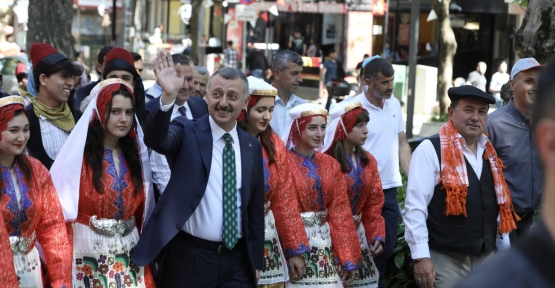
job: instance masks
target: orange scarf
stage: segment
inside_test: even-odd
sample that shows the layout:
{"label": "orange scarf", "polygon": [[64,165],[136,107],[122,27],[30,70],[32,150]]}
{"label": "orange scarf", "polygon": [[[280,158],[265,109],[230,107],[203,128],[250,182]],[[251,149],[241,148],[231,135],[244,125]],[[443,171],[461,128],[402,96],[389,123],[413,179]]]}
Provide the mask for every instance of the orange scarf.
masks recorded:
{"label": "orange scarf", "polygon": [[[458,136],[458,132],[450,119],[440,130],[439,134],[440,138],[441,152],[441,170],[439,182],[443,182],[443,187],[446,191],[446,210],[445,212],[447,216],[462,215],[467,216],[466,207],[466,199],[469,185],[466,167],[461,141]],[[510,192],[502,170],[505,167],[501,159],[497,157],[496,151],[490,141],[488,140],[485,147],[484,159],[489,161],[494,182],[494,186],[500,217],[498,225],[498,232],[501,234],[508,233],[517,228],[516,227],[515,219],[520,220],[514,211]]]}

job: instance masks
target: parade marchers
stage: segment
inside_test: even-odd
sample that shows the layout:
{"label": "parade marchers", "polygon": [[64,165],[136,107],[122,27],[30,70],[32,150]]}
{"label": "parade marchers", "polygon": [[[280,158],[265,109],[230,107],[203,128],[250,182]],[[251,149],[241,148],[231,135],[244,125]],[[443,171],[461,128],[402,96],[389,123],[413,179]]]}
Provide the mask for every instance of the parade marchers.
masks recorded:
{"label": "parade marchers", "polygon": [[[234,67],[222,67],[211,74],[184,55],[172,55],[167,51],[159,51],[153,64],[157,83],[145,93],[135,55],[120,47],[104,47],[97,56],[102,80],[73,92],[80,69],[47,43],[34,43],[31,47],[32,70],[16,67],[21,95],[0,97],[0,210],[0,250],[13,252],[0,255],[0,287],[383,287],[385,264],[395,245],[399,212],[396,200],[397,189],[401,184],[399,166],[409,177],[404,219],[406,227],[405,235],[413,256],[415,280],[423,287],[453,287],[479,264],[489,271],[514,271],[516,263],[504,268],[508,254],[528,262],[535,279],[520,277],[517,283],[533,283],[546,288],[553,279],[542,267],[546,255],[553,255],[555,229],[547,210],[532,234],[527,233],[540,202],[542,186],[538,178],[552,176],[555,132],[552,83],[544,79],[553,76],[554,66],[549,66],[536,96],[537,82],[544,67],[532,58],[520,59],[513,68],[510,82],[516,94],[506,108],[499,109],[488,124],[489,104],[495,103],[494,97],[469,85],[450,89],[449,120],[437,135],[430,137],[417,148],[412,159],[405,136],[399,102],[392,95],[393,69],[389,61],[375,57],[364,62],[361,93],[329,108],[329,112],[294,95],[301,81],[303,60],[295,51],[278,51],[272,64],[273,84],[248,76]],[[489,254],[510,246],[510,239],[528,236],[522,243],[539,243],[545,248],[543,257],[523,244],[489,260]],[[520,133],[527,137],[536,129],[536,141],[514,138],[504,123],[524,127]],[[459,287],[483,287],[483,273],[473,273]],[[515,172],[515,165],[529,167],[530,179]],[[553,190],[553,183],[546,180],[543,187]],[[539,157],[545,162],[545,172],[539,165]],[[486,125],[493,139],[485,135]],[[553,202],[549,193],[545,200]]]}

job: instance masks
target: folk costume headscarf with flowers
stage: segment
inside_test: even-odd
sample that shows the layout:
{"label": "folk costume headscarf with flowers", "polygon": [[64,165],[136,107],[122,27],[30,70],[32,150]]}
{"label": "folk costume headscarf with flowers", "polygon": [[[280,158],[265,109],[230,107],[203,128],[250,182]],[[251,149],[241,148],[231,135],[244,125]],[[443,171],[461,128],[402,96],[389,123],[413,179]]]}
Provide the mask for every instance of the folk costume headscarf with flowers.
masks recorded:
{"label": "folk costume headscarf with flowers", "polygon": [[[28,179],[16,160],[12,168],[0,167],[2,178],[0,197],[0,252],[0,287],[17,287],[21,285],[42,285],[42,279],[39,254],[33,242],[25,244],[17,241],[35,238],[40,242],[48,272],[52,280],[51,287],[71,287],[71,248],[67,239],[67,234],[59,201],[48,170],[37,160],[24,154],[19,157],[24,157],[30,170],[31,179]],[[6,130],[9,121],[13,119],[18,112],[25,114],[25,98],[18,96],[9,96],[0,99],[0,132]]]}
{"label": "folk costume headscarf with flowers", "polygon": [[[446,190],[446,209],[445,214],[448,216],[467,215],[466,204],[469,182],[461,140],[458,136],[459,132],[451,119],[439,130],[441,153],[441,169],[439,181],[443,185],[442,188]],[[511,195],[502,170],[504,167],[503,161],[499,158],[491,142],[487,140],[484,153],[483,158],[489,162],[494,182],[494,187],[497,203],[499,210],[498,233],[503,234],[508,233],[516,229],[516,225],[515,221],[520,219],[514,212]],[[453,94],[454,91],[452,87],[449,94],[452,99],[466,97],[467,95],[459,97]]]}
{"label": "folk costume headscarf with flowers", "polygon": [[[98,119],[103,123],[108,103],[112,98],[112,94],[117,91],[123,86],[133,95],[132,87],[126,82],[120,79],[106,79],[95,86],[91,92],[91,101],[71,134],[60,152],[60,154],[52,166],[51,171],[52,177],[62,204],[64,215],[66,221],[75,221],[77,217],[79,204],[79,194],[81,182],[81,174],[83,163],[84,150],[89,126],[93,119]],[[148,150],[143,141],[143,132],[141,127],[138,123],[137,115],[136,114],[133,128],[129,132],[130,137],[136,139],[142,165],[143,182],[145,203],[142,218],[136,220],[144,225],[147,221],[154,206],[154,200],[148,154]]]}
{"label": "folk costume headscarf with flowers", "polygon": [[[293,179],[293,185],[301,214],[307,212],[322,212],[327,210],[326,222],[329,222],[331,242],[335,256],[345,271],[352,271],[358,268],[361,262],[361,251],[347,195],[347,189],[344,177],[336,177],[341,174],[339,163],[332,157],[317,151],[311,156],[304,156],[293,149],[302,141],[301,136],[314,117],[327,117],[327,111],[316,104],[305,103],[292,108],[289,114],[292,119],[282,137],[288,151],[287,155]],[[310,228],[305,225],[308,236]]]}
{"label": "folk costume headscarf with flowers", "polygon": [[[270,243],[265,246],[265,256],[273,262],[265,261],[265,265],[258,285],[267,285],[289,281],[287,263],[285,257],[291,257],[303,254],[309,251],[308,241],[300,215],[295,193],[292,188],[293,182],[287,162],[287,154],[283,143],[276,133],[272,133],[270,139],[272,147],[266,147],[262,139],[266,135],[260,135],[259,137],[263,145],[264,185],[265,189],[265,243]],[[248,118],[249,111],[263,98],[270,98],[274,101],[277,94],[277,89],[260,79],[250,76],[248,78],[250,99],[245,109],[241,113],[237,121],[240,123]],[[272,164],[269,158],[268,149],[274,149]]]}

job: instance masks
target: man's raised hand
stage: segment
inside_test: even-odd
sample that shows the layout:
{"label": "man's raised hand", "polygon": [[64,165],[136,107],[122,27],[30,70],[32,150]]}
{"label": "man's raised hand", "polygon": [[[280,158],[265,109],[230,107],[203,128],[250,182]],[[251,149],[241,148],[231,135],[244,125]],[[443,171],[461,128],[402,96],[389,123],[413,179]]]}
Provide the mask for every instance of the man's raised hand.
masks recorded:
{"label": "man's raised hand", "polygon": [[158,84],[159,84],[163,91],[161,99],[163,105],[168,105],[175,101],[176,96],[183,85],[184,78],[181,72],[181,64],[174,65],[170,52],[166,50],[162,50],[157,53],[157,58],[153,61],[154,71],[156,75]]}

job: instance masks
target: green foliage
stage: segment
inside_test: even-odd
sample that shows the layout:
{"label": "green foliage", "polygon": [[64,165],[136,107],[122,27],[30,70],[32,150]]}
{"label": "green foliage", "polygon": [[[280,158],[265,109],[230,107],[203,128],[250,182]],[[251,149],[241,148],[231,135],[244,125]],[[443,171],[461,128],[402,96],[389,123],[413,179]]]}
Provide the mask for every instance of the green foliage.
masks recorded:
{"label": "green foliage", "polygon": [[515,2],[519,4],[521,7],[526,9],[528,5],[529,1],[530,0],[514,0],[513,3],[515,3]]}
{"label": "green foliage", "polygon": [[[401,217],[398,221],[397,241],[393,255],[388,260],[386,264],[386,274],[383,278],[384,286],[390,288],[405,288],[418,287],[414,279],[413,264],[409,247],[405,240],[404,234],[405,230],[405,226]],[[407,179],[401,169],[403,184],[403,186],[398,188],[397,199],[399,204],[400,210],[403,210],[406,196]]]}
{"label": "green foliage", "polygon": [[447,114],[444,114],[440,115],[432,115],[429,120],[431,122],[447,122],[449,119],[449,115]]}

